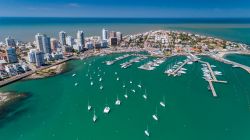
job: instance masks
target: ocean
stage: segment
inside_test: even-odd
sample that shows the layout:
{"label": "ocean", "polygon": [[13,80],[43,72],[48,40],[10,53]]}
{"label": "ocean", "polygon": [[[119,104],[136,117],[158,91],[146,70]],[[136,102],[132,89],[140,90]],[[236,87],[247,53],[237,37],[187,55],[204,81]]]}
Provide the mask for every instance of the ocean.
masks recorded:
{"label": "ocean", "polygon": [[0,41],[4,41],[4,38],[8,36],[12,36],[12,37],[22,41],[34,41],[34,37],[36,33],[43,33],[48,35],[52,37],[58,38],[58,32],[62,30],[66,31],[71,36],[75,37],[77,30],[83,30],[87,36],[91,36],[96,35],[100,36],[102,28],[107,28],[108,30],[121,31],[125,35],[139,33],[154,30],[164,29],[165,30],[173,30],[184,31],[202,34],[203,35],[213,36],[228,40],[250,44],[250,19],[246,18],[224,19],[216,19],[210,18],[206,19],[196,19],[188,18],[184,19],[166,18],[53,18],[17,17],[0,17]]}
{"label": "ocean", "polygon": [[[186,65],[187,73],[179,77],[168,77],[164,72],[168,67],[186,58],[182,56],[169,58],[161,65],[153,71],[147,71],[138,69],[139,66],[155,58],[149,58],[133,65],[127,69],[121,69],[119,64],[133,58],[133,56],[120,61],[110,66],[105,65],[103,61],[112,60],[124,54],[113,54],[113,55],[93,57],[83,60],[68,61],[68,72],[52,77],[43,79],[19,81],[1,88],[0,92],[9,91],[14,91],[20,93],[28,93],[31,97],[6,110],[6,116],[0,119],[0,139],[17,140],[42,140],[46,139],[61,140],[93,140],[113,139],[128,140],[126,139],[179,140],[187,139],[194,140],[209,140],[213,139],[228,140],[249,140],[250,136],[249,132],[250,128],[250,77],[248,73],[241,69],[219,62],[207,57],[201,57],[203,61],[207,61],[216,66],[213,70],[221,71],[223,75],[216,77],[220,80],[227,80],[227,84],[214,83],[218,97],[214,98],[211,92],[207,90],[208,83],[202,78],[201,63],[195,63],[191,65]],[[64,30],[73,34],[81,27],[90,35],[93,34],[99,35],[103,27],[113,30],[120,30],[127,34],[157,29],[169,29],[193,32],[215,36],[245,43],[249,43],[247,37],[250,33],[246,31],[250,29],[248,23],[243,22],[237,23],[203,23],[199,22],[195,23],[164,23],[151,23],[151,20],[143,23],[127,23],[122,19],[124,23],[117,23],[103,22],[87,23],[82,21],[79,24],[50,21],[53,23],[40,23],[41,19],[31,21],[27,20],[16,22],[11,22],[12,18],[9,22],[0,22],[0,31],[1,37],[8,32],[23,40],[32,40],[35,33],[40,31],[52,35],[57,35],[57,31]],[[249,57],[234,54],[225,56],[235,61],[246,64],[249,62]],[[106,105],[110,106],[111,110],[109,114],[103,114],[103,110]],[[165,96],[166,108],[161,107],[159,103]],[[98,119],[94,124],[92,120],[93,115],[94,108]],[[115,106],[115,101],[117,97],[122,101],[120,106]],[[159,119],[158,121],[153,120],[152,115],[157,112]],[[144,131],[148,127],[150,134],[149,138],[145,136]],[[88,101],[93,108],[90,112],[87,109]],[[146,92],[148,96],[147,100],[143,99],[142,95]],[[123,97],[127,90],[128,95],[128,99]],[[142,88],[138,88],[138,84],[142,84]],[[102,84],[104,90],[99,90]],[[100,83],[99,79],[101,76],[103,80]],[[91,80],[95,85],[90,85]],[[76,87],[75,83],[80,83]],[[73,73],[77,76],[72,77]],[[134,88],[135,93],[131,92]]]}

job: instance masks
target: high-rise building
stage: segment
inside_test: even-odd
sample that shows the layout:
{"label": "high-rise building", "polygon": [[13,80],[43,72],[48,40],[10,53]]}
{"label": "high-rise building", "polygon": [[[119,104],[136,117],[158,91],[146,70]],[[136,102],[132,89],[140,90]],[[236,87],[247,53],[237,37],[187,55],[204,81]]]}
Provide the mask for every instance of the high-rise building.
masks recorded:
{"label": "high-rise building", "polygon": [[110,45],[113,46],[117,46],[118,44],[117,38],[116,37],[112,37],[111,39],[110,37]]}
{"label": "high-rise building", "polygon": [[28,58],[30,63],[35,63],[36,61],[35,52],[38,50],[34,49],[31,49],[28,53]]}
{"label": "high-rise building", "polygon": [[114,31],[110,31],[109,36],[109,38],[113,38],[117,37],[116,32]]}
{"label": "high-rise building", "polygon": [[5,38],[6,45],[9,47],[16,47],[16,43],[14,39],[10,37],[6,37],[8,38]]}
{"label": "high-rise building", "polygon": [[77,34],[77,45],[83,47],[85,46],[85,41],[84,32],[82,31],[78,31]]}
{"label": "high-rise building", "polygon": [[36,51],[35,53],[36,65],[38,67],[42,66],[42,64],[43,66],[45,62],[44,61],[44,53],[40,51]]}
{"label": "high-rise building", "polygon": [[44,53],[51,53],[51,52],[50,37],[48,37],[45,35],[38,33],[35,37],[37,48],[38,50]]}
{"label": "high-rise building", "polygon": [[43,36],[43,35],[39,33],[35,35],[35,40],[37,48],[39,51],[43,51],[43,38],[42,40]]}
{"label": "high-rise building", "polygon": [[57,50],[57,48],[59,48],[58,42],[55,38],[51,38],[50,42],[51,44],[51,48],[53,52],[56,52]]}
{"label": "high-rise building", "polygon": [[16,51],[17,50],[13,47],[7,47],[6,50],[6,55],[8,63],[16,63],[18,61]]}
{"label": "high-rise building", "polygon": [[120,32],[116,32],[116,36],[118,40],[118,42],[122,41],[122,33]]}
{"label": "high-rise building", "polygon": [[71,36],[67,36],[66,39],[66,44],[69,46],[73,46],[74,44],[74,38]]}
{"label": "high-rise building", "polygon": [[43,51],[41,52],[50,54],[51,52],[51,46],[50,41],[50,37],[47,37],[45,34],[42,39],[43,45]]}
{"label": "high-rise building", "polygon": [[60,32],[59,33],[59,41],[62,46],[66,45],[66,39],[67,35],[66,32],[62,31]]}
{"label": "high-rise building", "polygon": [[104,40],[104,41],[108,40],[108,30],[104,29],[102,29],[102,40]]}

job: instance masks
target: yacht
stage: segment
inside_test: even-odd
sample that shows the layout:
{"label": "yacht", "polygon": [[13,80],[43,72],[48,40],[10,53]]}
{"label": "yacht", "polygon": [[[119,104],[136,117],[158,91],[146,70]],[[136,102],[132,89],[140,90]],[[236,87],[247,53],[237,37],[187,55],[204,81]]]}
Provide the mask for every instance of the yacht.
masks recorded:
{"label": "yacht", "polygon": [[119,77],[118,76],[116,80],[119,81]]}
{"label": "yacht", "polygon": [[75,86],[78,86],[78,83],[75,83]]}
{"label": "yacht", "polygon": [[103,88],[102,84],[100,87],[100,90],[104,89]]}
{"label": "yacht", "polygon": [[141,96],[146,100],[147,98],[147,94],[145,89],[145,93]]}
{"label": "yacht", "polygon": [[130,84],[132,84],[132,81],[130,81]]}
{"label": "yacht", "polygon": [[102,78],[99,78],[100,83],[102,80]]}
{"label": "yacht", "polygon": [[93,86],[94,83],[91,81],[90,85]]}
{"label": "yacht", "polygon": [[88,103],[88,105],[87,108],[89,112],[92,108],[93,107],[89,104],[89,100]]}
{"label": "yacht", "polygon": [[76,74],[72,74],[72,77],[76,76]]}
{"label": "yacht", "polygon": [[163,97],[163,101],[160,102],[160,105],[163,107],[167,106],[165,104],[165,97]]}
{"label": "yacht", "polygon": [[140,84],[136,85],[140,88],[142,88],[141,81]]}
{"label": "yacht", "polygon": [[97,117],[95,113],[95,109],[94,111],[93,120],[94,124],[97,120]]}
{"label": "yacht", "polygon": [[111,107],[107,106],[105,107],[103,112],[106,114],[108,114],[110,112],[110,108]]}
{"label": "yacht", "polygon": [[157,121],[158,121],[157,109],[156,108],[156,113],[152,115],[153,119]]}
{"label": "yacht", "polygon": [[134,93],[136,92],[135,89],[130,90]]}
{"label": "yacht", "polygon": [[147,126],[147,128],[144,132],[144,133],[148,138],[150,135],[148,128]]}
{"label": "yacht", "polygon": [[116,75],[119,73],[115,72],[115,76]]}
{"label": "yacht", "polygon": [[122,87],[125,88],[126,87],[124,83]]}
{"label": "yacht", "polygon": [[121,102],[118,97],[118,95],[115,103],[115,105],[120,105],[121,103]]}
{"label": "yacht", "polygon": [[127,100],[128,97],[127,91],[126,89],[126,94],[124,96]]}

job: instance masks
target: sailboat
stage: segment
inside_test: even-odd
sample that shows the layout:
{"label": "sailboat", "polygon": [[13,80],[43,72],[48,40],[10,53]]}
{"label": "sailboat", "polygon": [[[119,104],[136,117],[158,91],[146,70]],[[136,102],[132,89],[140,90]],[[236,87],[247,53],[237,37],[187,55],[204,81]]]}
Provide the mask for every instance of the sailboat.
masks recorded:
{"label": "sailboat", "polygon": [[119,73],[115,72],[115,76],[116,75]]}
{"label": "sailboat", "polygon": [[88,102],[88,106],[87,107],[88,111],[90,111],[92,107],[89,103],[89,100]]}
{"label": "sailboat", "polygon": [[152,115],[153,119],[157,121],[158,121],[157,108],[156,109],[156,113]]}
{"label": "sailboat", "polygon": [[97,120],[97,117],[95,113],[95,109],[94,108],[94,112],[93,119],[92,117],[94,124]]}
{"label": "sailboat", "polygon": [[147,95],[146,90],[145,88],[145,93],[141,96],[146,100],[147,99]]}
{"label": "sailboat", "polygon": [[75,86],[78,86],[78,83],[75,83]]}
{"label": "sailboat", "polygon": [[121,103],[121,102],[118,97],[118,95],[115,103],[115,105],[120,105]]}
{"label": "sailboat", "polygon": [[119,77],[118,76],[116,80],[119,81]]}
{"label": "sailboat", "polygon": [[165,97],[163,97],[163,101],[160,102],[160,105],[163,107],[167,106],[165,104]]}
{"label": "sailboat", "polygon": [[144,133],[148,138],[150,135],[148,128],[148,125],[146,130],[144,130]]}
{"label": "sailboat", "polygon": [[130,84],[132,84],[132,81],[130,81]]}
{"label": "sailboat", "polygon": [[100,83],[102,80],[102,78],[99,78]]}
{"label": "sailboat", "polygon": [[76,74],[72,74],[72,77],[76,76]]}
{"label": "sailboat", "polygon": [[103,88],[102,84],[100,87],[100,90],[104,89]]}
{"label": "sailboat", "polygon": [[106,101],[106,105],[103,111],[106,115],[107,114],[110,112],[110,108],[107,104],[107,98]]}
{"label": "sailboat", "polygon": [[141,81],[140,84],[136,85],[140,88],[142,88]]}
{"label": "sailboat", "polygon": [[126,86],[124,83],[122,87],[125,88]]}
{"label": "sailboat", "polygon": [[93,86],[94,83],[91,81],[90,85]]}
{"label": "sailboat", "polygon": [[126,94],[124,96],[127,100],[128,97],[127,91],[126,89]]}

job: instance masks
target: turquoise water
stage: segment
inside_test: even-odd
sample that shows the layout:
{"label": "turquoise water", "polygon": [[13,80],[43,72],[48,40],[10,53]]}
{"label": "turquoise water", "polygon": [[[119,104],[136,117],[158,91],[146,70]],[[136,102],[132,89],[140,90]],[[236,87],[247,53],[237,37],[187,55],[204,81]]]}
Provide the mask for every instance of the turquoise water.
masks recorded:
{"label": "turquoise water", "polygon": [[62,30],[66,31],[70,35],[75,37],[77,30],[84,30],[86,35],[87,36],[91,36],[96,35],[100,36],[102,28],[107,28],[108,30],[121,31],[125,35],[132,34],[154,30],[164,29],[165,30],[172,30],[185,31],[197,33],[204,35],[219,37],[219,38],[250,44],[250,19],[185,19],[158,19],[138,18],[140,19],[132,18],[123,18],[119,19],[115,18],[0,18],[0,41],[3,41],[5,37],[10,36],[18,40],[27,41],[34,41],[34,37],[36,33],[40,32],[48,35],[52,37],[58,37],[58,32]]}
{"label": "turquoise water", "polygon": [[[217,66],[213,69],[223,72],[223,76],[218,76],[218,79],[228,81],[228,84],[215,84],[215,88],[219,97],[215,99],[207,89],[207,83],[202,78],[201,63],[196,63],[184,67],[188,69],[186,74],[180,77],[168,77],[163,72],[169,65],[186,58],[182,57],[175,57],[169,59],[154,71],[146,71],[136,68],[154,58],[150,58],[134,65],[127,69],[121,69],[119,64],[132,58],[132,56],[111,66],[107,66],[101,62],[113,59],[122,54],[116,54],[107,56],[90,58],[83,61],[78,60],[69,62],[69,68],[73,68],[68,72],[54,77],[38,80],[20,81],[0,89],[0,91],[6,91],[29,92],[32,96],[23,102],[14,114],[1,121],[0,128],[0,139],[17,140],[72,139],[77,139],[81,140],[90,139],[148,139],[144,134],[144,131],[148,125],[151,135],[149,139],[159,140],[162,139],[181,140],[179,139],[206,140],[216,139],[233,140],[237,139],[244,140],[249,140],[250,136],[249,132],[250,128],[250,94],[250,75],[243,70],[234,68],[228,65],[218,62],[206,57],[201,58]],[[95,108],[98,119],[95,125],[92,121],[93,109],[90,113],[86,110],[88,101]],[[111,112],[107,115],[102,113],[105,103],[111,107]],[[162,108],[159,104],[164,95],[166,99],[166,108]],[[127,86],[129,97],[128,99],[124,99],[125,89],[122,87],[123,83]],[[122,102],[121,106],[115,106],[114,104],[117,94]],[[154,121],[152,116],[155,112],[157,107],[158,112],[159,122]],[[88,72],[93,78],[94,86],[90,85],[89,77],[85,77]],[[148,99],[146,102],[142,97],[145,88],[148,94]],[[98,80],[98,72],[103,79],[102,84]],[[142,89],[136,87],[141,81]],[[101,84],[105,87],[103,90],[98,89]],[[130,89],[135,89],[137,93],[132,93]],[[79,83],[79,86],[74,86],[75,81]],[[97,72],[99,66],[101,71]],[[119,82],[115,79],[119,77]],[[77,75],[72,77],[75,72]],[[132,85],[128,82],[133,81]]]}
{"label": "turquoise water", "polygon": [[225,58],[230,60],[233,61],[243,64],[250,67],[250,56],[249,55],[245,55],[233,54],[229,54],[225,56]]}

